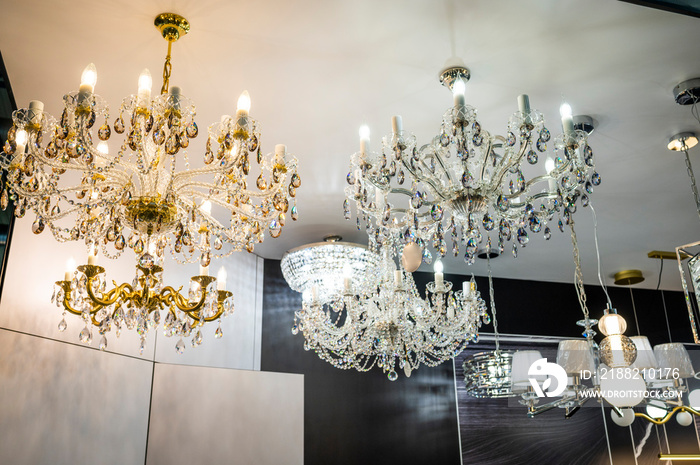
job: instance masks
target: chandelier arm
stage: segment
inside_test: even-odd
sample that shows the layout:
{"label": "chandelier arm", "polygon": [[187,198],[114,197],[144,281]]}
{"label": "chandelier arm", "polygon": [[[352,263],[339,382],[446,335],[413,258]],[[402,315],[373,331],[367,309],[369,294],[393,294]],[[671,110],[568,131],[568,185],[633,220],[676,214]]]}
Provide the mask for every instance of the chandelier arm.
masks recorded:
{"label": "chandelier arm", "polygon": [[[508,171],[509,166],[511,166],[515,163],[519,164],[523,157],[527,148],[530,146],[530,141],[528,138],[528,143],[521,146],[515,159],[512,163],[509,158],[509,163],[501,162],[502,167],[492,179],[491,184],[499,186],[503,183],[503,179]],[[505,196],[508,198],[516,197],[521,193],[515,193]],[[496,180],[495,184],[494,184],[493,180]],[[484,162],[484,167],[486,165]]]}
{"label": "chandelier arm", "polygon": [[444,200],[448,199],[444,198],[435,184],[435,181],[432,179],[425,178],[419,175],[416,170],[412,169],[409,163],[402,157],[401,161],[405,169],[416,179],[421,182],[423,182],[429,186],[433,189],[431,193],[435,196],[442,198]]}
{"label": "chandelier arm", "polygon": [[484,178],[487,165],[488,158],[491,153],[491,145],[492,147],[491,138],[492,137],[489,133],[485,133],[489,136],[487,150],[484,151],[484,154],[480,176],[479,180],[483,180]]}
{"label": "chandelier arm", "polygon": [[696,410],[692,407],[683,405],[679,405],[674,408],[669,412],[662,418],[657,419],[651,417],[645,413],[641,412],[634,412],[635,417],[643,418],[648,421],[657,425],[661,425],[667,422],[679,411],[684,412],[688,412],[696,416],[700,416],[700,411]]}
{"label": "chandelier arm", "polygon": [[87,287],[86,285],[88,296],[90,297],[91,301],[100,306],[106,307],[115,303],[121,299],[130,300],[134,299],[137,295],[130,284],[124,283],[106,293],[103,293],[103,298],[101,299],[96,296],[92,288],[92,284],[94,277],[88,276]]}
{"label": "chandelier arm", "polygon": [[[57,281],[56,284],[62,287],[64,293],[62,303],[64,309],[73,314],[80,316],[84,313],[83,312],[75,309],[70,303],[71,285],[71,281]],[[99,310],[99,308],[96,309],[95,312]],[[90,313],[94,313],[92,310]]]}
{"label": "chandelier arm", "polygon": [[171,286],[167,286],[162,289],[160,295],[161,299],[166,303],[175,305],[180,310],[186,313],[192,318],[191,312],[197,312],[203,305],[209,292],[202,288],[202,295],[199,301],[192,305],[188,305],[189,301]]}

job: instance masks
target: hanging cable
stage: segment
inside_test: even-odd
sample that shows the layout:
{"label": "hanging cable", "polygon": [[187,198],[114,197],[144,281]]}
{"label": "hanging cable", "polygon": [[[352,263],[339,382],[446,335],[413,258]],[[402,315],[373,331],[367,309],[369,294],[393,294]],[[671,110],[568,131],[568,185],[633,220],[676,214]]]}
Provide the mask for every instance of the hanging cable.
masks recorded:
{"label": "hanging cable", "polygon": [[495,303],[493,283],[492,277],[492,273],[490,261],[490,254],[491,253],[487,252],[488,277],[489,281],[489,293],[491,308],[492,318],[493,322],[495,345],[497,354],[500,350],[499,343],[499,337]]}
{"label": "hanging cable", "polygon": [[638,465],[638,461],[637,459],[638,455],[636,451],[635,443],[631,425],[628,426],[632,445],[633,446],[634,456],[635,465]]}
{"label": "hanging cable", "polygon": [[683,141],[683,147],[682,149],[685,155],[685,161],[688,175],[691,181],[691,187],[696,205],[696,209],[699,216],[700,216],[700,197],[696,183],[696,181],[692,167],[688,153],[688,148]]}
{"label": "hanging cable", "polygon": [[604,408],[603,406],[603,402],[600,402],[602,416],[603,418],[604,428],[607,445],[610,463],[610,465],[614,465],[613,463],[612,452],[611,448],[609,435],[607,425],[607,421]]}
{"label": "hanging cable", "polygon": [[629,288],[632,305],[635,322],[637,331],[637,335],[641,335],[638,320],[636,309],[632,288]]}
{"label": "hanging cable", "polygon": [[[672,342],[672,338],[671,333],[666,304],[665,299],[664,292],[665,291],[661,290],[661,295],[664,312],[667,329],[669,338],[669,342]],[[660,288],[661,281],[663,270],[664,260],[660,258],[660,266],[659,277],[656,290],[658,291]]]}
{"label": "hanging cable", "polygon": [[594,230],[594,236],[596,253],[597,261],[597,269],[598,279],[605,294],[608,303],[608,307],[612,309],[613,307],[608,293],[607,288],[603,280],[601,272],[601,260],[600,256],[598,239],[597,224],[597,217],[592,203],[589,203],[591,210],[593,218]]}

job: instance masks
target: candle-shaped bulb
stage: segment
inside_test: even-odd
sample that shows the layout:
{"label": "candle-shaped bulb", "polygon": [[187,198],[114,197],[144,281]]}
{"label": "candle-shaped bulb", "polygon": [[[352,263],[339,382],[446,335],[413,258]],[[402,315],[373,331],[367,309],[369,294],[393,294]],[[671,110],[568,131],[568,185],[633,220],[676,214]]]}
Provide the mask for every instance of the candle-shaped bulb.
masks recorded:
{"label": "candle-shaped bulb", "polygon": [[285,162],[285,158],[287,149],[286,145],[282,144],[279,144],[275,145],[275,158],[277,163],[284,164]]}
{"label": "candle-shaped bulb", "polygon": [[22,149],[26,146],[28,139],[28,134],[24,129],[20,129],[22,130],[17,131],[15,137],[15,141],[18,147],[21,145]]}
{"label": "candle-shaped bulb", "polygon": [[246,89],[239,97],[237,104],[237,111],[239,112],[243,111],[246,115],[250,110],[251,102],[250,95]]}
{"label": "candle-shaped bulb", "polygon": [[205,214],[209,215],[211,214],[212,206],[211,202],[208,200],[204,200],[206,201],[203,201],[199,208],[201,212],[205,213]]}
{"label": "candle-shaped bulb", "polygon": [[402,273],[400,269],[398,269],[394,271],[395,277],[395,283],[396,287],[400,287],[402,284]]}
{"label": "candle-shaped bulb", "polygon": [[312,302],[317,302],[318,300],[318,287],[315,285],[313,285],[311,289],[312,293]]}
{"label": "candle-shaped bulb", "polygon": [[367,125],[363,125],[359,127],[360,147],[360,154],[365,155],[369,150],[370,130]]}
{"label": "candle-shaped bulb", "polygon": [[345,277],[344,280],[344,290],[346,294],[350,294],[352,289],[352,282],[351,278],[347,277]]}
{"label": "candle-shaped bulb", "polygon": [[199,275],[202,276],[208,276],[209,274],[209,267],[207,266],[202,266],[200,263],[199,270]]}
{"label": "candle-shaped bulb", "polygon": [[434,265],[434,272],[437,273],[442,273],[443,271],[443,265],[441,261],[442,260],[437,260]]}
{"label": "candle-shaped bulb", "polygon": [[108,155],[109,154],[109,150],[108,143],[105,141],[100,141],[96,147],[97,151],[104,155]]}
{"label": "candle-shaped bulb", "polygon": [[221,267],[218,272],[217,277],[217,290],[222,291],[226,290],[226,283],[227,275],[226,271],[224,267]]}
{"label": "candle-shaped bulb", "polygon": [[456,79],[453,85],[452,91],[454,96],[459,95],[464,96],[466,88],[466,87],[465,83],[463,79]]}
{"label": "candle-shaped bulb", "polygon": [[145,107],[149,105],[151,94],[152,82],[152,78],[149,69],[144,69],[141,73],[138,80],[138,103],[139,107]]}
{"label": "candle-shaped bulb", "polygon": [[81,81],[80,90],[92,93],[96,84],[97,76],[96,68],[94,64],[90,63],[83,71],[81,75]]}
{"label": "candle-shaped bulb", "polygon": [[545,162],[545,169],[547,174],[551,173],[554,169],[555,168],[555,164],[554,160],[550,157],[548,157]]}
{"label": "candle-shaped bulb", "polygon": [[65,281],[71,281],[73,277],[75,269],[76,269],[76,263],[73,257],[69,258],[66,264],[66,268],[64,278]]}
{"label": "candle-shaped bulb", "polygon": [[88,262],[87,264],[92,266],[96,265],[96,256],[93,248],[91,246],[91,249],[88,255]]}
{"label": "candle-shaped bulb", "polygon": [[572,111],[571,107],[568,103],[564,102],[560,107],[560,115],[562,118],[567,117],[572,117]]}
{"label": "candle-shaped bulb", "polygon": [[571,135],[575,130],[572,115],[572,110],[569,104],[565,102],[560,106],[560,112],[563,130],[565,135]]}
{"label": "candle-shaped bulb", "polygon": [[454,106],[457,112],[457,120],[462,121],[464,117],[465,97],[465,91],[466,87],[463,79],[457,79],[454,83],[452,88],[453,94]]}

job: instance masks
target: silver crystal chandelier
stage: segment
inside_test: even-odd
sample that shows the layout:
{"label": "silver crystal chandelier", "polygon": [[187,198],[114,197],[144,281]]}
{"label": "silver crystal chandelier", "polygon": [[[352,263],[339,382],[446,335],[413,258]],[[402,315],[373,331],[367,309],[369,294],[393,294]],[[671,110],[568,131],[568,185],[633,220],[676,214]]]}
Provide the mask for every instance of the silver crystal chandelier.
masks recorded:
{"label": "silver crystal chandelier", "polygon": [[283,257],[281,265],[285,278],[292,288],[302,293],[302,308],[296,312],[292,332],[304,334],[304,350],[314,350],[320,358],[341,369],[369,370],[376,365],[383,370],[391,381],[398,379],[397,371],[403,370],[407,377],[421,365],[435,366],[458,355],[469,342],[478,340],[478,328],[491,320],[473,281],[465,283],[462,290],[454,292],[451,283],[445,281],[441,270],[438,266],[434,281],[427,284],[425,299],[421,297],[410,273],[396,266],[388,247],[375,252],[360,246],[338,242],[329,244],[314,244],[290,251]]}
{"label": "silver crystal chandelier", "polygon": [[[15,201],[15,215],[22,218],[29,209],[37,216],[31,230],[38,235],[48,228],[58,242],[81,241],[88,247],[88,263],[66,273],[65,279],[57,282],[56,304],[65,311],[81,316],[86,325],[79,338],[86,343],[92,342],[92,327],[102,334],[100,348],[106,348],[105,334],[113,330],[136,329],[144,346],[146,333],[162,321],[166,335],[180,337],[176,350],[184,350],[182,338],[192,336],[192,345],[201,343],[201,325],[233,312],[232,297],[223,280],[208,276],[210,261],[244,249],[252,253],[255,244],[263,241],[265,234],[278,238],[288,215],[296,221],[297,213],[294,197],[301,181],[296,171],[297,162],[280,144],[271,155],[262,152],[258,123],[249,116],[250,98],[245,91],[240,98],[235,116],[226,115],[208,128],[203,145],[192,158],[187,149],[199,134],[194,103],[176,87],[170,87],[171,45],[190,30],[188,21],[177,14],[165,13],[155,18],[155,24],[168,44],[161,93],[152,98],[150,73],[145,69],[138,81],[138,93],[125,98],[112,122],[107,103],[94,92],[97,79],[96,68],[91,64],[84,70],[79,90],[64,95],[64,110],[58,121],[43,111],[43,103],[33,100],[27,109],[16,110],[4,149],[2,165],[7,171],[7,182],[0,197],[0,204],[6,209],[9,200]],[[96,254],[115,259],[131,248],[137,256],[135,281],[107,288],[104,267],[95,264]],[[200,262],[200,274],[192,278],[188,295],[162,283],[163,262],[167,250],[178,263]],[[67,323],[62,319],[59,329],[64,330]]]}
{"label": "silver crystal chandelier", "polygon": [[352,155],[344,206],[345,218],[351,219],[351,205],[355,206],[358,229],[364,223],[369,233],[379,242],[390,236],[404,243],[416,242],[423,249],[424,259],[428,264],[433,258],[427,247],[432,246],[443,258],[448,252],[447,237],[451,237],[453,255],[458,256],[462,244],[465,250],[464,260],[471,265],[486,235],[490,249],[491,236],[501,252],[511,241],[513,255],[517,256],[517,243],[524,247],[529,242],[529,234],[542,232],[546,240],[550,238],[552,223],[562,231],[579,204],[585,206],[594,187],[600,184],[601,178],[594,168],[593,151],[587,143],[587,132],[575,128],[569,105],[562,105],[563,134],[553,138],[545,125],[542,113],[530,108],[528,95],[518,97],[519,110],[510,117],[505,136],[492,134],[480,126],[475,109],[465,103],[464,90],[470,71],[462,66],[445,69],[440,81],[453,91],[454,105],[444,113],[439,132],[428,144],[420,145],[412,134],[403,131],[401,116],[392,119],[393,133],[383,138],[380,151],[371,151],[369,147],[369,129],[363,126],[360,131],[360,151]]}

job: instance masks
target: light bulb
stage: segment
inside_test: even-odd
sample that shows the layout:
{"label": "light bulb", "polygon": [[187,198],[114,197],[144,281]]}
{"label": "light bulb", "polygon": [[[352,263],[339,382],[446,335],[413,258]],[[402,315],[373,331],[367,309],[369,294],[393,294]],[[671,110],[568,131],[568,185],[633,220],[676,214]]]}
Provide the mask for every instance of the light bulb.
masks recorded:
{"label": "light bulb", "polygon": [[149,95],[152,87],[152,78],[149,69],[144,69],[141,73],[138,80],[138,90],[140,94],[144,91],[148,91]]}
{"label": "light bulb", "polygon": [[224,267],[222,266],[219,270],[217,274],[217,290],[224,291],[226,288],[227,273]]}
{"label": "light bulb", "polygon": [[665,408],[662,408],[663,404],[659,401],[650,401],[646,408],[646,414],[655,419],[664,418],[668,412]]}
{"label": "light bulb", "polygon": [[100,141],[97,146],[97,151],[105,155],[107,155],[109,154],[109,150],[108,143],[105,141]]}
{"label": "light bulb", "polygon": [[359,129],[359,134],[360,140],[369,140],[370,136],[370,130],[368,126],[366,125],[362,125]]}
{"label": "light bulb", "polygon": [[202,212],[207,214],[208,215],[212,214],[211,213],[212,205],[210,201],[208,200],[207,200],[203,202],[202,203],[199,208]]}
{"label": "light bulb", "polygon": [[26,146],[28,139],[28,135],[26,131],[22,129],[16,132],[15,139],[17,146],[22,146],[22,147]]}
{"label": "light bulb", "polygon": [[625,427],[631,425],[635,419],[634,410],[630,408],[623,408],[620,409],[622,413],[622,417],[618,416],[618,415],[615,411],[611,409],[610,415],[614,423],[620,426]]}
{"label": "light bulb", "polygon": [[67,260],[65,272],[64,275],[64,281],[70,281],[74,278],[73,277],[76,267],[76,263],[72,256]]}
{"label": "light bulb", "polygon": [[572,117],[572,111],[571,107],[568,103],[564,102],[560,107],[560,115],[562,118],[567,117]]}
{"label": "light bulb", "polygon": [[434,272],[437,273],[442,273],[443,271],[443,265],[441,261],[442,260],[437,260],[434,265]]}
{"label": "light bulb", "polygon": [[616,313],[614,309],[606,309],[604,315],[599,319],[598,326],[601,333],[607,336],[622,334],[626,331],[627,324],[624,318],[620,315]]}
{"label": "light bulb", "polygon": [[239,111],[243,111],[247,114],[250,110],[251,102],[250,96],[247,90],[245,90],[240,96],[237,103],[237,110]]}
{"label": "light bulb", "polygon": [[453,90],[452,88],[453,95],[460,95],[464,96],[466,88],[465,82],[461,79],[456,79],[453,85]]}
{"label": "light bulb", "polygon": [[97,76],[95,64],[91,63],[87,66],[86,66],[81,75],[81,87],[86,86],[86,91],[89,87],[89,92],[93,91],[96,84]]}
{"label": "light bulb", "polygon": [[681,411],[683,412],[678,412],[676,415],[676,420],[680,426],[688,426],[693,423],[693,418],[691,414],[686,411]]}
{"label": "light bulb", "polygon": [[545,169],[548,175],[550,173],[554,170],[555,167],[555,163],[554,160],[550,157],[548,157],[545,162]]}

